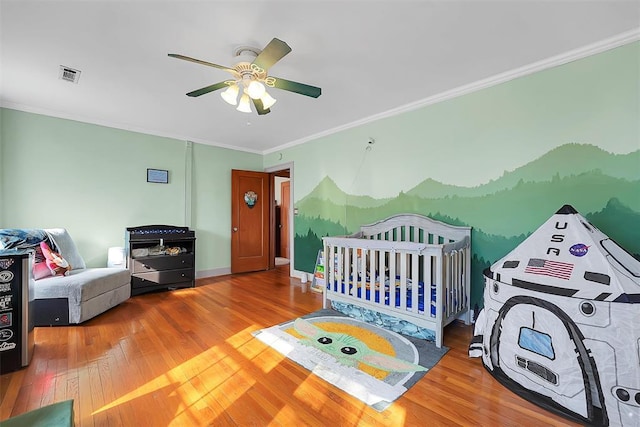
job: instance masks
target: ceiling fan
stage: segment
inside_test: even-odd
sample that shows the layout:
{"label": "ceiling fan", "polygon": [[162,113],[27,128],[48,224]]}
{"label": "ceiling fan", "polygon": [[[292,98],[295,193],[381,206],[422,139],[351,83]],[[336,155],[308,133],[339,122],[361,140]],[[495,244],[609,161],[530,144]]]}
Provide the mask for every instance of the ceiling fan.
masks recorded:
{"label": "ceiling fan", "polygon": [[250,104],[252,102],[258,114],[263,115],[268,113],[276,100],[267,93],[266,87],[280,89],[316,98],[321,95],[321,88],[268,75],[269,68],[289,53],[292,49],[283,41],[274,37],[263,50],[250,47],[238,47],[234,53],[238,61],[234,66],[228,67],[177,54],[168,53],[168,56],[224,70],[232,74],[233,79],[224,81],[192,91],[185,95],[192,97],[196,97],[227,87],[225,91],[221,93],[222,98],[231,105],[237,105],[237,110],[250,113],[251,109]]}

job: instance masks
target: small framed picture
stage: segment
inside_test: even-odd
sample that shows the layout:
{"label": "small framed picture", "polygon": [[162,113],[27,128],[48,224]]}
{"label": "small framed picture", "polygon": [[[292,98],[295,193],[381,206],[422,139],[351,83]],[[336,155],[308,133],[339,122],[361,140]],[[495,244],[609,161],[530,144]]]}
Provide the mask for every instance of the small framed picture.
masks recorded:
{"label": "small framed picture", "polygon": [[168,170],[163,170],[157,169],[147,168],[147,182],[156,183],[161,183],[168,184]]}

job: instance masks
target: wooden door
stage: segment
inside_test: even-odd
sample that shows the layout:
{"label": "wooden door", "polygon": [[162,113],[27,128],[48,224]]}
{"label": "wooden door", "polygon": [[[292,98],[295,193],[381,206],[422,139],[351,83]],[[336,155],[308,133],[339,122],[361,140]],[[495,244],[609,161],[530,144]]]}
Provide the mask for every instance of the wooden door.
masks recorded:
{"label": "wooden door", "polygon": [[280,213],[279,236],[280,246],[279,250],[282,257],[289,259],[289,221],[290,199],[290,181],[283,181],[281,184],[281,198]]}
{"label": "wooden door", "polygon": [[238,273],[263,270],[268,270],[270,265],[270,210],[272,195],[270,184],[270,174],[262,172],[238,170],[232,170],[232,193],[231,246],[231,273]]}

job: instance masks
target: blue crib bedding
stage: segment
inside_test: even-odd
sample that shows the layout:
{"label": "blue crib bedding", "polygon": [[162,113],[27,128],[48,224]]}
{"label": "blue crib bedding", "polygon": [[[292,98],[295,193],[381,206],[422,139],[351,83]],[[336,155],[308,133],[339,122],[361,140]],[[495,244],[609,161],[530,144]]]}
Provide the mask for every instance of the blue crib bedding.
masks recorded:
{"label": "blue crib bedding", "polygon": [[[366,282],[364,289],[358,282],[357,293],[357,297],[363,299],[380,303],[381,296],[383,296],[385,305],[390,306],[390,299],[391,299],[389,282],[387,279],[383,292],[377,281],[372,292],[370,282]],[[436,288],[433,283],[430,288],[430,296],[427,303],[430,308],[430,313],[431,317],[436,317]],[[418,293],[417,304],[419,312],[424,313],[425,309],[424,282],[418,282]],[[408,280],[408,287],[406,290],[406,295],[404,299],[406,307],[409,309],[413,307],[413,297],[412,288],[413,284]],[[340,293],[345,294],[353,295],[354,284],[352,282],[347,285],[344,282],[340,284]],[[400,307],[402,294],[399,287],[396,285],[395,300],[395,307]],[[339,284],[336,282],[333,289],[336,290]],[[349,292],[345,292],[345,286],[349,286]],[[363,289],[365,292],[364,299],[362,296]],[[399,280],[398,276],[395,280]]]}
{"label": "blue crib bedding", "polygon": [[[386,314],[359,306],[354,304],[331,301],[332,308],[348,316],[409,336],[430,341],[435,341],[435,331],[417,325],[411,322]],[[380,297],[384,295],[384,305],[390,306],[390,299],[389,280],[387,279],[382,293],[378,281],[372,292],[370,282],[365,282],[365,300],[380,303]],[[430,297],[428,301],[430,308],[430,318],[436,318],[436,288],[433,283],[430,288]],[[424,313],[425,300],[424,295],[424,282],[418,282],[418,309],[420,313]],[[333,287],[333,292],[337,292],[340,286],[340,293],[352,295],[354,285],[351,281],[348,285],[343,282],[338,286],[337,280]],[[405,306],[410,310],[413,306],[412,284],[408,279],[408,289],[406,289]],[[397,285],[395,296],[395,307],[399,309],[402,293]],[[360,284],[357,289],[357,297],[361,299],[363,289]],[[350,292],[344,292],[347,285]],[[327,282],[327,287],[331,289],[331,284]]]}
{"label": "blue crib bedding", "polygon": [[392,316],[358,306],[353,304],[331,301],[331,307],[336,310],[348,316],[374,325],[388,329],[401,334],[429,341],[435,341],[436,336],[434,330],[419,326],[411,322]]}

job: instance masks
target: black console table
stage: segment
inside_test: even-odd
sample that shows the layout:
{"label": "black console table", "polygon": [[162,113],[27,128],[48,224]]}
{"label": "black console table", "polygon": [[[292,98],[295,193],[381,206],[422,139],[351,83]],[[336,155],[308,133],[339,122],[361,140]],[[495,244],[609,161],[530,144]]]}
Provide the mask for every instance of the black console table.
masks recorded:
{"label": "black console table", "polygon": [[126,251],[127,265],[131,273],[132,296],[154,291],[175,289],[195,286],[195,232],[185,227],[166,225],[146,225],[126,228]]}

